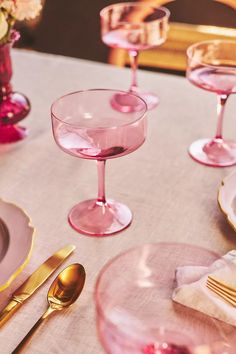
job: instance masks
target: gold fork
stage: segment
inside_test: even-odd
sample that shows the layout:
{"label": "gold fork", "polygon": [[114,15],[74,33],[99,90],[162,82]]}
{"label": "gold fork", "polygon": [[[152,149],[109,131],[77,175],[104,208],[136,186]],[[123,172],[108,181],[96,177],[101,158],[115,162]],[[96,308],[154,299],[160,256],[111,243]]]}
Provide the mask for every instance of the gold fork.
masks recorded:
{"label": "gold fork", "polygon": [[208,277],[208,281],[214,284],[220,288],[223,289],[228,292],[232,295],[235,295],[236,297],[236,288],[235,288],[231,285],[228,284],[214,276],[210,275]]}
{"label": "gold fork", "polygon": [[208,276],[207,283],[207,287],[232,305],[236,307],[236,289],[229,285],[216,278],[213,276]]}

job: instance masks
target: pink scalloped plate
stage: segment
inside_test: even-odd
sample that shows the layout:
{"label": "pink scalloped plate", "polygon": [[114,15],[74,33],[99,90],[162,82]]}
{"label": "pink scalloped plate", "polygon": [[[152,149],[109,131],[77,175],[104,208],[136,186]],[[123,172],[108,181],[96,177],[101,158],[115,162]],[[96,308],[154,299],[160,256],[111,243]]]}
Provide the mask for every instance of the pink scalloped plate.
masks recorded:
{"label": "pink scalloped plate", "polygon": [[23,269],[29,261],[31,255],[35,230],[31,224],[31,220],[25,212],[21,208],[14,204],[6,202],[0,199],[0,291],[1,291],[8,287],[10,284]]}
{"label": "pink scalloped plate", "polygon": [[233,172],[229,174],[226,178],[224,178],[218,191],[218,203],[221,210],[224,214],[225,215],[228,222],[234,230],[235,232],[236,230],[236,170],[233,171]]}

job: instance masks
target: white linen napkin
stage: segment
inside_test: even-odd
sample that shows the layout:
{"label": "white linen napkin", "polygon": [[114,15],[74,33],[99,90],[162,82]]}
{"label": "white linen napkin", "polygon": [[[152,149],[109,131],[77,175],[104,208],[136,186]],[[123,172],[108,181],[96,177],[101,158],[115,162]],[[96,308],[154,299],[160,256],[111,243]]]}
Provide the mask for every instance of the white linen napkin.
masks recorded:
{"label": "white linen napkin", "polygon": [[213,275],[228,284],[236,288],[236,250],[232,250],[222,257],[214,262],[210,267],[194,266],[184,266],[176,269],[176,280],[177,286],[172,295],[172,300],[186,306],[199,311],[236,327],[236,307],[234,307],[209,289],[207,288],[206,284],[208,275]]}

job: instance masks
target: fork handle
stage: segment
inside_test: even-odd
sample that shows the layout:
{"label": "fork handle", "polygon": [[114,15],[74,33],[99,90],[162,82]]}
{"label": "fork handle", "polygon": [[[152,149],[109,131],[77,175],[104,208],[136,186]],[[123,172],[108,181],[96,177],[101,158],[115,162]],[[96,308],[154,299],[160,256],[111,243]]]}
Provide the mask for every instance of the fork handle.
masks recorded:
{"label": "fork handle", "polygon": [[40,327],[43,322],[51,313],[55,311],[55,310],[49,307],[43,315],[39,319],[30,330],[18,345],[11,354],[16,354],[21,352],[25,346],[30,340],[31,338],[39,327]]}

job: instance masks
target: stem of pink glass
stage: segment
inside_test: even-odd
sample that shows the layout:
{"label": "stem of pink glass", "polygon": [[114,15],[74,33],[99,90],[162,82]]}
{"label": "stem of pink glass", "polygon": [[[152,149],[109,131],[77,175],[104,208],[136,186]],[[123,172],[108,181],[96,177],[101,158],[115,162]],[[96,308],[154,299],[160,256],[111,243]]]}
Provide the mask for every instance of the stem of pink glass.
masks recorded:
{"label": "stem of pink glass", "polygon": [[106,203],[105,192],[105,166],[106,160],[97,160],[98,179],[98,193],[97,202],[100,203],[104,204]]}
{"label": "stem of pink glass", "polygon": [[225,106],[225,104],[229,96],[225,94],[223,95],[218,94],[217,97],[217,118],[218,116],[217,128],[216,132],[215,139],[222,139],[223,121]]}
{"label": "stem of pink glass", "polygon": [[138,60],[138,56],[139,52],[135,50],[130,50],[129,52],[130,62],[132,73],[131,85],[129,91],[132,92],[136,92],[138,91],[137,76]]}

